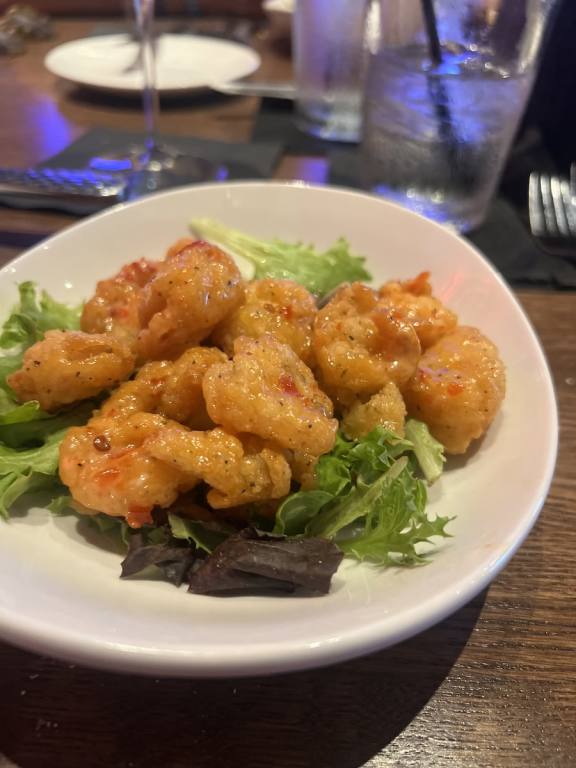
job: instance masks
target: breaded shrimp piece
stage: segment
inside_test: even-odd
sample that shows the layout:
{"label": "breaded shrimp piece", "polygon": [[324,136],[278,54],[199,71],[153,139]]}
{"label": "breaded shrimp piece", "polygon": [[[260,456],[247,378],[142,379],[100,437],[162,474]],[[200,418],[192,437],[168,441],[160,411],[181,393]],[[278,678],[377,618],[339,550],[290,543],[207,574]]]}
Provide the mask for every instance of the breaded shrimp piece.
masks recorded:
{"label": "breaded shrimp piece", "polygon": [[257,340],[241,337],[235,340],[233,361],[212,366],[203,379],[203,390],[209,416],[216,423],[233,432],[247,432],[277,442],[280,446],[294,450],[301,450],[316,456],[329,451],[334,444],[338,421],[331,418],[333,410],[331,401],[319,388],[310,369],[297,357],[290,347],[265,334]]}
{"label": "breaded shrimp piece", "polygon": [[457,316],[432,295],[432,290],[429,280],[430,272],[422,272],[416,278],[405,281],[391,281],[386,283],[379,289],[380,305],[392,311],[393,316],[413,326],[417,334],[423,349],[427,349],[442,337],[454,329],[457,324]]}
{"label": "breaded shrimp piece", "polygon": [[318,376],[322,388],[340,405],[349,406],[359,397],[363,399],[375,394],[391,381],[401,386],[411,377],[419,360],[421,349],[417,334],[412,326],[394,317],[393,313],[380,306],[377,295],[372,289],[360,283],[354,283],[340,288],[326,306],[319,311],[314,322],[313,344]]}
{"label": "breaded shrimp piece", "polygon": [[[123,418],[96,417],[83,427],[74,427],[69,430],[60,448],[59,470],[62,481],[68,486],[74,499],[86,508],[112,516],[126,518],[129,525],[136,528],[152,522],[151,513],[155,506],[168,507],[175,501],[179,493],[189,490],[197,483],[196,479],[184,476],[176,467],[152,456],[145,446],[146,441],[168,424],[167,420],[160,416],[142,413],[132,413]],[[185,429],[173,422],[170,427],[175,431]]]}
{"label": "breaded shrimp piece", "polygon": [[169,426],[160,431],[146,442],[146,449],[155,457],[174,467],[186,478],[200,478],[210,486],[207,497],[210,506],[217,509],[232,507],[251,502],[282,498],[290,492],[290,468],[283,454],[277,449],[250,435],[234,436],[219,428],[203,432],[179,430]]}
{"label": "breaded shrimp piece", "polygon": [[175,361],[156,361],[148,363],[141,368],[134,380],[122,384],[101,407],[99,415],[115,417],[137,412],[157,413],[196,429],[206,429],[214,426],[207,414],[202,389],[202,381],[205,373],[213,363],[227,361],[227,356],[217,348],[195,347],[186,352]]}
{"label": "breaded shrimp piece", "polygon": [[212,334],[212,340],[228,354],[232,354],[234,340],[240,336],[257,338],[265,333],[269,333],[283,343],[288,344],[301,359],[308,363],[311,355],[312,331],[312,324],[317,311],[314,298],[304,287],[293,281],[267,279],[251,281],[246,287],[245,300]]}
{"label": "breaded shrimp piece", "polygon": [[244,291],[243,282],[239,271],[233,260],[219,248],[201,241],[187,239],[178,243],[169,252],[165,261],[161,263],[157,275],[144,287],[140,307],[139,318],[142,329],[138,338],[137,349],[140,360],[174,359],[191,346],[197,345],[242,302]]}
{"label": "breaded shrimp piece", "polygon": [[467,450],[471,442],[484,434],[495,417],[505,395],[505,369],[495,345],[475,328],[460,326],[440,340],[423,354],[417,370],[404,391],[404,395],[409,414],[427,424],[433,436],[443,444],[448,453],[461,454]]}
{"label": "breaded shrimp piece", "polygon": [[300,485],[302,490],[309,490],[315,488],[316,484],[316,476],[315,472],[319,457],[309,455],[301,451],[289,452],[288,460],[291,470],[292,476]]}
{"label": "breaded shrimp piece", "polygon": [[358,401],[346,412],[341,423],[341,428],[349,438],[358,438],[367,434],[377,426],[381,426],[393,432],[403,438],[406,413],[406,407],[399,389],[393,382],[389,382],[384,388],[365,403]]}
{"label": "breaded shrimp piece", "polygon": [[133,344],[140,330],[139,307],[143,288],[156,274],[159,263],[141,259],[123,267],[114,277],[98,282],[94,296],[85,304],[81,318],[81,329],[88,333],[109,333],[129,344]]}
{"label": "breaded shrimp piece", "polygon": [[214,425],[207,414],[202,387],[202,383],[204,376],[209,368],[216,363],[223,363],[228,360],[227,356],[217,348],[203,347],[193,347],[180,356],[170,367],[159,402],[159,411],[165,416],[188,426],[193,429],[207,429]]}
{"label": "breaded shrimp piece", "polygon": [[7,381],[21,402],[37,400],[43,410],[52,411],[62,406],[95,396],[104,390],[110,389],[129,376],[134,367],[134,358],[129,348],[119,340],[109,335],[84,333],[80,331],[65,331],[54,330],[46,332],[44,339],[34,344],[25,352],[21,369],[7,377]]}
{"label": "breaded shrimp piece", "polygon": [[98,415],[104,417],[117,418],[140,412],[149,413],[155,413],[159,411],[159,404],[164,385],[171,363],[164,361],[149,363],[141,369],[134,380],[125,382],[119,386],[101,406]]}

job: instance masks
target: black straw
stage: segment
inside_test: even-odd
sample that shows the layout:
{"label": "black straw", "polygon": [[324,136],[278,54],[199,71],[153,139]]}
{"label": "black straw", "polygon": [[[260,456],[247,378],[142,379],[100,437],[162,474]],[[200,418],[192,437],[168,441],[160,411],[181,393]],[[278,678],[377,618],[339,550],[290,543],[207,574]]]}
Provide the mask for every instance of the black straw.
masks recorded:
{"label": "black straw", "polygon": [[440,42],[438,32],[436,14],[434,6],[434,0],[421,0],[423,13],[425,24],[430,56],[434,64],[438,65],[442,63],[442,55]]}
{"label": "black straw", "polygon": [[[441,77],[433,77],[428,73],[428,85],[430,94],[439,124],[439,131],[446,149],[447,159],[450,164],[456,166],[458,162],[459,149],[460,141],[451,111],[448,94]],[[442,64],[443,59],[434,4],[434,0],[421,0],[422,11],[424,18],[430,58],[434,66]],[[469,174],[465,167],[460,172],[464,183],[469,184]]]}

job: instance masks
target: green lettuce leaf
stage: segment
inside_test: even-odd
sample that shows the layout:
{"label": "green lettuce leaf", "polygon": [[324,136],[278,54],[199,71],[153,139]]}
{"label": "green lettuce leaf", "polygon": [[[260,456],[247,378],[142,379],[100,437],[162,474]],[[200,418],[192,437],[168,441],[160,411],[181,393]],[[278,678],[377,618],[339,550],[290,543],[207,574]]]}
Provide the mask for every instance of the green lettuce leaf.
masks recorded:
{"label": "green lettuce leaf", "polygon": [[60,483],[57,475],[59,446],[65,434],[65,430],[60,430],[47,436],[44,444],[39,447],[19,451],[4,445],[0,444],[0,516],[8,517],[10,507],[24,494],[39,490],[45,490]]}
{"label": "green lettuce leaf", "polygon": [[[15,408],[11,412],[0,417],[0,444],[16,449],[20,449],[43,444],[49,436],[57,432],[63,435],[68,427],[86,424],[96,405],[96,401],[86,401],[68,410],[52,416],[36,408],[36,418],[30,418],[34,412],[33,404],[37,405],[34,400],[29,402]],[[2,471],[2,463],[0,459],[0,475]],[[3,417],[9,420],[3,422]],[[17,420],[19,414],[22,418]]]}
{"label": "green lettuce leaf", "polygon": [[71,308],[54,300],[43,291],[39,294],[34,283],[26,282],[19,286],[19,301],[5,322],[0,333],[0,348],[7,351],[0,357],[0,516],[7,517],[11,506],[25,494],[42,490],[49,490],[54,493],[54,501],[64,493],[58,477],[58,457],[60,444],[68,428],[72,425],[86,423],[95,404],[85,403],[56,415],[43,412],[35,400],[21,404],[17,402],[6,381],[6,377],[21,366],[23,354],[27,348],[42,338],[46,331],[54,328],[67,329],[78,329],[81,307]]}
{"label": "green lettuce leaf", "polygon": [[328,506],[310,522],[306,529],[307,535],[332,539],[343,529],[355,522],[360,518],[365,518],[371,514],[373,508],[386,494],[388,488],[392,483],[407,467],[408,461],[407,457],[402,457],[393,463],[391,467],[370,485],[357,486],[348,494],[334,504]]}
{"label": "green lettuce leaf", "polygon": [[363,280],[370,280],[371,276],[364,266],[365,259],[351,253],[349,245],[345,239],[340,238],[326,251],[318,253],[313,246],[300,243],[288,243],[278,240],[260,240],[210,219],[197,219],[191,222],[192,229],[198,236],[215,242],[253,264],[255,269],[254,278],[292,279],[303,285],[312,293],[322,297],[344,282]]}
{"label": "green lettuce leaf", "polygon": [[425,561],[426,556],[419,545],[430,542],[431,537],[448,537],[445,529],[450,519],[443,517],[429,518],[425,511],[427,496],[425,483],[416,475],[415,445],[409,440],[401,438],[379,426],[363,438],[351,441],[339,434],[332,452],[319,459],[316,471],[317,489],[309,491],[301,491],[290,496],[281,504],[277,512],[274,532],[293,536],[320,537],[333,540],[348,556],[382,565],[417,565]]}
{"label": "green lettuce leaf", "polygon": [[236,530],[221,523],[217,527],[205,522],[186,519],[173,513],[169,513],[168,518],[168,522],[173,539],[186,540],[194,543],[198,549],[202,550],[209,554]]}
{"label": "green lettuce leaf", "polygon": [[18,287],[20,301],[4,323],[0,337],[0,347],[7,350],[16,347],[27,348],[37,341],[43,338],[45,331],[53,329],[79,329],[82,306],[70,307],[53,299],[43,290],[39,295],[35,283],[28,281],[21,283]]}
{"label": "green lettuce leaf", "polygon": [[413,450],[422,471],[428,483],[431,484],[436,481],[443,471],[443,467],[446,460],[444,453],[444,448],[442,444],[432,437],[426,424],[417,420],[411,419],[407,421],[405,429],[406,436],[413,445]]}
{"label": "green lettuce leaf", "polygon": [[335,497],[332,493],[322,490],[296,492],[287,498],[277,511],[275,526],[273,530],[275,534],[294,536],[303,533],[322,508]]}

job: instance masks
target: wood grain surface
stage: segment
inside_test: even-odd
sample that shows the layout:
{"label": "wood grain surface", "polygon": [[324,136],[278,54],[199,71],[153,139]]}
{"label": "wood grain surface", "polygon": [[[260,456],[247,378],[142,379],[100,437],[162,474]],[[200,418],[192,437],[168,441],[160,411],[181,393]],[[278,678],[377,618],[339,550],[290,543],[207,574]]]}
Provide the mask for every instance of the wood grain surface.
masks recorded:
{"label": "wood grain surface", "polygon": [[[542,340],[556,384],[561,420],[560,450],[555,478],[538,523],[517,555],[486,592],[438,626],[390,650],[325,669],[275,677],[225,681],[191,681],[143,678],[103,673],[48,659],[0,643],[0,768],[98,768],[205,768],[360,768],[570,768],[576,764],[576,470],[576,294],[524,290],[517,294]],[[110,105],[56,84],[42,69],[42,45],[19,60],[0,62],[0,100],[17,105],[0,119],[0,165],[28,165],[54,152],[91,125],[137,127],[140,116],[136,105]],[[166,115],[164,130],[239,140],[248,138],[257,102],[251,99],[185,105]],[[5,263],[44,234],[58,231],[72,220],[62,214],[0,211],[0,264]],[[40,126],[33,124],[36,105],[48,100],[67,127],[62,144],[47,148]],[[307,174],[305,160],[287,157],[277,175],[283,178]],[[58,22],[60,39],[82,36],[87,28],[84,22]],[[265,56],[269,72],[282,77],[288,65],[271,52]]]}

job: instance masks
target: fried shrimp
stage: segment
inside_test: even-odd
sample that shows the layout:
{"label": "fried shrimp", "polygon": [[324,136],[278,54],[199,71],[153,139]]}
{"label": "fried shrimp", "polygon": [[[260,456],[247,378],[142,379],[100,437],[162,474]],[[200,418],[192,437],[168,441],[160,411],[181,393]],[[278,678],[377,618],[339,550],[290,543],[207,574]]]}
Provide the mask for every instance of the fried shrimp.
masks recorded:
{"label": "fried shrimp", "polygon": [[159,405],[160,412],[169,418],[184,424],[194,429],[206,429],[214,425],[207,414],[202,387],[202,383],[204,376],[211,366],[217,363],[224,363],[229,359],[220,349],[205,347],[193,347],[187,351],[169,366],[168,374],[163,387]]}
{"label": "fried shrimp", "polygon": [[320,389],[311,371],[296,355],[291,348],[267,334],[256,340],[242,336],[234,341],[234,361],[211,366],[204,377],[203,390],[209,416],[215,423],[235,432],[248,432],[276,442],[283,447],[317,456],[329,451],[334,443],[338,422],[331,418],[333,410],[331,401]]}
{"label": "fried shrimp", "polygon": [[100,415],[114,417],[121,416],[136,412],[157,413],[195,429],[207,429],[213,425],[207,414],[202,389],[203,376],[212,364],[227,361],[227,356],[217,348],[195,347],[190,349],[173,362],[167,361],[156,361],[148,363],[141,368],[134,380],[122,384],[101,407]]}
{"label": "fried shrimp", "polygon": [[457,324],[457,316],[432,295],[428,272],[422,272],[415,279],[404,281],[391,281],[386,283],[379,289],[380,305],[388,309],[392,310],[393,316],[413,326],[419,338],[422,348],[426,349],[455,328]]}
{"label": "fried shrimp", "polygon": [[109,333],[130,345],[134,343],[140,330],[139,307],[143,288],[156,274],[159,263],[141,259],[123,267],[115,277],[98,282],[94,296],[85,304],[81,318],[81,329],[88,333]]}
{"label": "fried shrimp", "polygon": [[140,412],[147,413],[155,413],[159,411],[159,405],[164,387],[172,364],[167,361],[149,363],[140,370],[134,380],[128,381],[119,386],[101,406],[98,415],[113,418],[121,417]]}
{"label": "fried shrimp", "polygon": [[421,349],[417,334],[411,325],[395,317],[393,313],[380,306],[375,291],[360,283],[354,283],[340,288],[329,303],[319,311],[314,324],[313,345],[319,380],[322,387],[339,405],[350,406],[358,397],[365,398],[377,393],[391,380],[400,387],[411,377],[419,360]]}
{"label": "fried shrimp", "polygon": [[[87,426],[70,428],[60,448],[59,470],[62,480],[69,488],[74,499],[86,508],[112,516],[126,518],[129,525],[136,528],[152,522],[151,511],[156,506],[165,508],[174,502],[180,493],[191,489],[198,481],[190,476],[184,477],[180,471],[171,464],[155,458],[146,448],[146,441],[169,423],[162,416],[143,413],[132,413],[123,418],[98,417],[91,420]],[[172,423],[171,427],[174,431],[183,430],[178,424]]]}
{"label": "fried shrimp", "polygon": [[312,324],[317,311],[314,298],[307,289],[292,280],[279,280],[267,279],[253,281],[247,285],[244,303],[237,308],[212,334],[212,340],[228,354],[232,354],[234,340],[240,336],[257,338],[265,333],[269,333],[283,343],[288,344],[301,359],[308,363],[311,355],[312,331]]}
{"label": "fried shrimp", "polygon": [[138,337],[137,350],[141,360],[174,359],[191,346],[196,345],[210,334],[214,327],[236,309],[243,299],[244,287],[240,273],[234,261],[219,248],[204,242],[187,239],[179,242],[169,250],[166,260],[160,264],[157,275],[144,287],[140,304],[139,319],[142,329]]}
{"label": "fried shrimp", "polygon": [[293,478],[300,484],[302,490],[310,490],[314,488],[316,484],[316,475],[315,471],[319,456],[312,456],[300,451],[295,451],[290,453],[288,459]]}
{"label": "fried shrimp", "polygon": [[234,436],[219,428],[203,432],[184,431],[168,425],[146,441],[146,447],[152,456],[165,462],[193,481],[201,479],[211,487],[206,497],[210,506],[217,509],[232,507],[252,502],[278,499],[287,495],[290,489],[290,468],[283,454],[277,449],[250,435]]}
{"label": "fried shrimp", "polygon": [[471,442],[484,434],[493,420],[505,395],[505,370],[495,345],[476,328],[461,326],[442,338],[422,355],[416,372],[406,387],[404,394],[409,413],[427,424],[433,436],[443,444],[448,453],[460,454],[466,451]]}
{"label": "fried shrimp", "polygon": [[345,413],[341,426],[346,435],[351,438],[358,438],[367,434],[377,426],[381,426],[400,436],[404,436],[404,426],[406,414],[406,407],[398,387],[390,381],[384,388],[365,403],[358,401]]}
{"label": "fried shrimp", "polygon": [[134,358],[128,347],[114,337],[103,334],[89,334],[78,331],[52,331],[46,333],[45,338],[32,346],[25,352],[21,368],[6,378],[20,401],[37,400],[43,410],[52,411],[62,406],[95,396],[104,390],[112,388],[129,376],[134,367]]}

